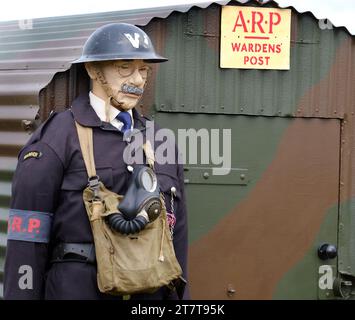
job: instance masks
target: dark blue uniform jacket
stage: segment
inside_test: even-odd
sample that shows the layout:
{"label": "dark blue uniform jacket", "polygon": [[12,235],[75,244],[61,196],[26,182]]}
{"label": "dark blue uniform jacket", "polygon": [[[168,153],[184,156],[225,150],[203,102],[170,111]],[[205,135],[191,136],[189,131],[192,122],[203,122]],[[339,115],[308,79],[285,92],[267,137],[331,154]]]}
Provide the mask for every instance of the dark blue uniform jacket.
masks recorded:
{"label": "dark blue uniform jacket", "polygon": [[[97,286],[95,265],[81,262],[72,262],[50,263],[53,248],[59,243],[93,243],[93,237],[82,198],[82,192],[87,184],[87,175],[77,136],[74,119],[83,126],[93,127],[94,154],[97,173],[106,187],[119,194],[126,194],[130,174],[122,157],[123,151],[127,144],[123,139],[123,134],[110,124],[100,120],[90,105],[88,95],[81,95],[74,101],[71,108],[61,113],[52,113],[48,120],[37,129],[19,155],[19,160],[12,184],[12,198],[10,212],[18,214],[16,225],[9,225],[14,234],[18,231],[18,239],[8,240],[6,256],[4,282],[4,299],[119,299],[121,298],[100,293]],[[174,233],[174,246],[177,257],[186,278],[187,258],[187,220],[182,166],[175,164],[156,164],[155,168],[160,186],[165,195],[167,210],[170,211],[171,187],[176,187],[175,209],[176,221]],[[167,288],[162,288],[153,294],[140,294],[131,297],[135,299],[162,299],[176,298],[174,294],[170,296]],[[20,266],[30,266],[33,271],[33,285],[25,288],[19,284],[24,273]],[[134,127],[145,133],[146,128],[146,119],[133,109]],[[41,230],[36,230],[36,219],[26,219],[38,211],[42,220]],[[188,298],[188,290],[185,290],[184,298]]]}

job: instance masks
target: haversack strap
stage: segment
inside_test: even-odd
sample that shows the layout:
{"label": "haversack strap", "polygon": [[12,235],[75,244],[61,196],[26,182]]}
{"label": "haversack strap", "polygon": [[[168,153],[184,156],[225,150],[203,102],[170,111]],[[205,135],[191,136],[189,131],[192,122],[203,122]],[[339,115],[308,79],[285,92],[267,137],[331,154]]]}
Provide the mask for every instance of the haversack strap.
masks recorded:
{"label": "haversack strap", "polygon": [[75,121],[76,126],[78,134],[79,140],[80,145],[86,168],[89,177],[91,178],[96,176],[96,172],[93,151],[93,138],[92,129],[88,127],[84,127]]}
{"label": "haversack strap", "polygon": [[148,139],[144,145],[143,143],[143,149],[148,162],[148,164],[154,171],[154,167],[155,157],[153,149],[149,140]]}

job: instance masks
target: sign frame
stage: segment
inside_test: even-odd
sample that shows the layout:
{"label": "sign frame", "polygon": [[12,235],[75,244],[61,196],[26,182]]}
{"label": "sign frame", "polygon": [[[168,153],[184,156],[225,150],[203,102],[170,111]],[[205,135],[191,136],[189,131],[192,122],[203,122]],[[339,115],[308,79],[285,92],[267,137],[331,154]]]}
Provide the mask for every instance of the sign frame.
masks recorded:
{"label": "sign frame", "polygon": [[220,62],[220,68],[257,69],[282,70],[290,70],[290,65],[291,20],[292,13],[292,9],[266,8],[243,6],[223,6],[221,12]]}

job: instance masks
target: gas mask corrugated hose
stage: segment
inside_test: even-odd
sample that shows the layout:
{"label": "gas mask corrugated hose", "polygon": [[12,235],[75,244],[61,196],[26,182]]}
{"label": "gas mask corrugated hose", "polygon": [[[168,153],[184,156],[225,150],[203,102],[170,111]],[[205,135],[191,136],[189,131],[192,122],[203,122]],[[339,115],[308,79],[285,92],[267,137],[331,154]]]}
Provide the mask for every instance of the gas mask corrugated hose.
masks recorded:
{"label": "gas mask corrugated hose", "polygon": [[124,199],[118,204],[118,212],[110,215],[107,219],[107,222],[112,229],[123,234],[133,234],[142,230],[148,223],[153,221],[160,215],[162,208],[160,200],[160,189],[158,185],[157,178],[154,172],[151,168],[141,165],[135,167],[130,180],[130,184]]}

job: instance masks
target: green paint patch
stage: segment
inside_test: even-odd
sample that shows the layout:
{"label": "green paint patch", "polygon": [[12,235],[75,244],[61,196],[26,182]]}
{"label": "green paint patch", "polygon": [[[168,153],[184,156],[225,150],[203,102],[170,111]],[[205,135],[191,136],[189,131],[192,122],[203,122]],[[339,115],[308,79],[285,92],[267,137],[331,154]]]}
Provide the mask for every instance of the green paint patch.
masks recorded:
{"label": "green paint patch", "polygon": [[10,181],[11,183],[13,176],[14,172],[8,171],[0,171],[0,181]]}
{"label": "green paint patch", "polygon": [[10,200],[11,198],[7,196],[0,196],[0,207],[9,207],[10,205]]}
{"label": "green paint patch", "polygon": [[4,221],[5,220],[0,220],[0,233],[7,233],[7,222],[6,220]]}
{"label": "green paint patch", "polygon": [[339,272],[355,276],[355,238],[354,234],[355,226],[355,197],[350,200],[340,204],[339,225]]}

